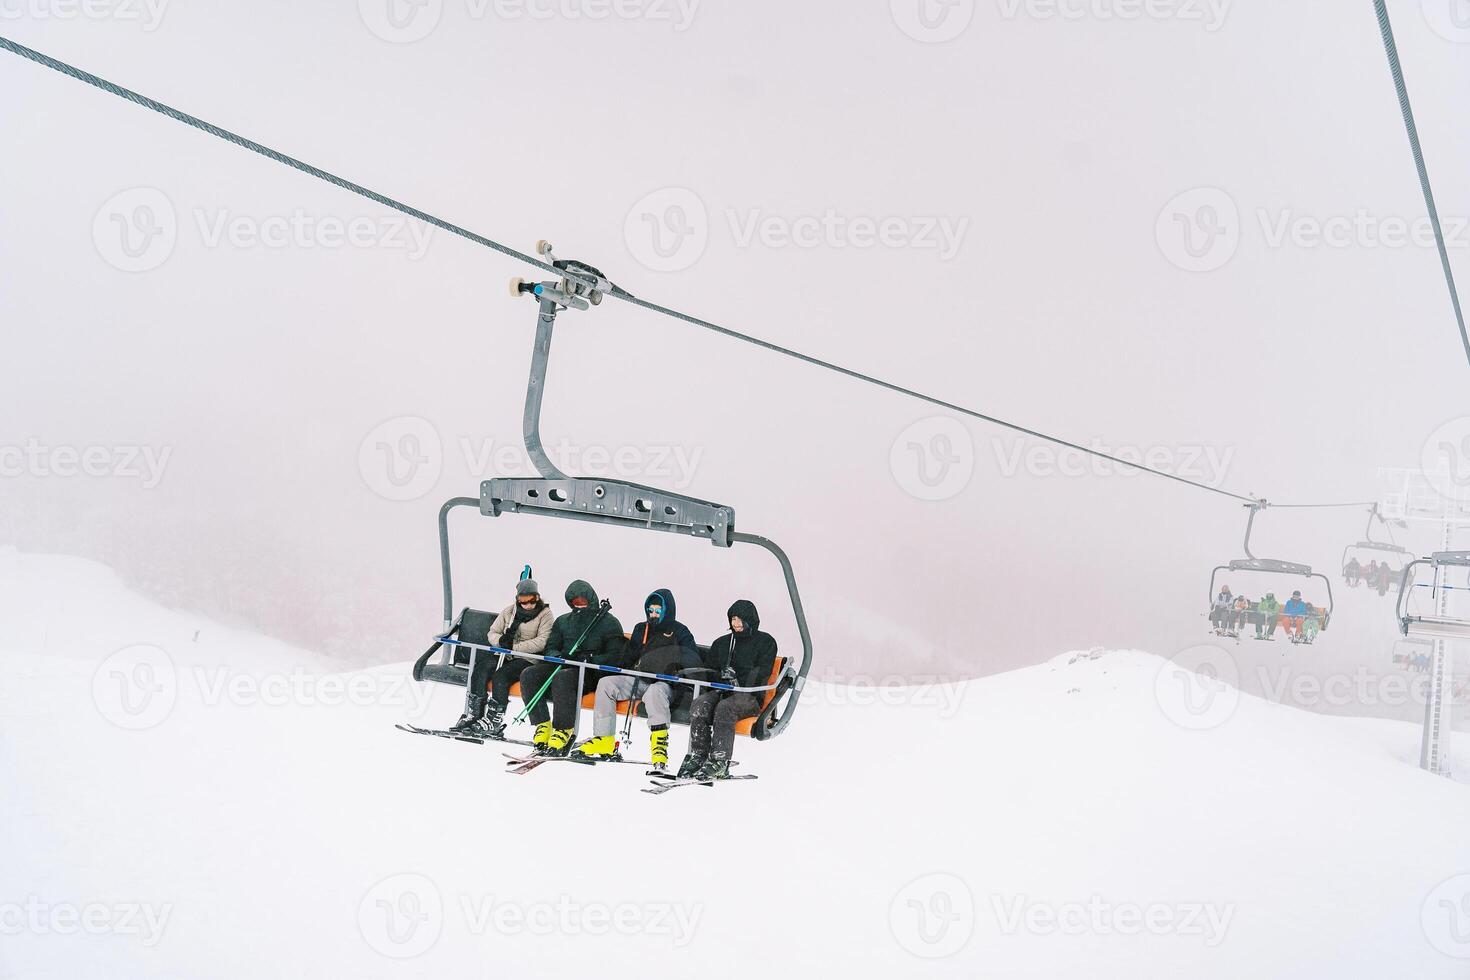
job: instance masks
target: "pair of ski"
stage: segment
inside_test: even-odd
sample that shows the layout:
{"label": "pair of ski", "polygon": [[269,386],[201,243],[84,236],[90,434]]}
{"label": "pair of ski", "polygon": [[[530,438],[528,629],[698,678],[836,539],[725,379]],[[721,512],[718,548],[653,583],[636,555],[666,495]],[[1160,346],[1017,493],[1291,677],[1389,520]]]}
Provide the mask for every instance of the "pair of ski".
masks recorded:
{"label": "pair of ski", "polygon": [[481,745],[488,741],[529,746],[533,745],[530,741],[503,737],[494,737],[474,735],[459,731],[421,728],[410,724],[401,723],[394,725],[396,729],[412,733],[431,736]]}
{"label": "pair of ski", "polygon": [[548,762],[568,762],[585,765],[595,765],[601,763],[616,763],[649,766],[646,762],[616,757],[595,759],[573,754],[564,755],[536,754],[522,757],[503,752],[509,767],[506,771],[515,774],[525,774]]}
{"label": "pair of ski", "polygon": [[654,777],[652,786],[642,789],[643,792],[655,795],[659,795],[681,787],[697,785],[712,787],[718,783],[734,780],[752,780],[758,778],[755,774],[732,775],[719,779],[702,779],[697,777],[679,778],[675,774],[648,772],[649,776]]}

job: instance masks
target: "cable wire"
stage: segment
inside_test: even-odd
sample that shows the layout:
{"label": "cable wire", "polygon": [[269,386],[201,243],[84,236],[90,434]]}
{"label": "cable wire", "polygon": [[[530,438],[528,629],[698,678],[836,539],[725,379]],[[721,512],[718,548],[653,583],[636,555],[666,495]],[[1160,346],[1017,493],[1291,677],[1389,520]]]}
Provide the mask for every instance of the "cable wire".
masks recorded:
{"label": "cable wire", "polygon": [[[0,48],[33,62],[328,183],[557,276],[582,280],[578,275],[428,213],[405,204],[165,104],[0,36]],[[968,408],[886,380],[767,341],[637,297],[619,288],[605,294],[645,309],[760,348],[981,421],[1110,462],[1238,501],[1249,506],[1267,506],[1265,501],[1134,462]],[[1268,504],[1272,506],[1297,508],[1363,506],[1358,503],[1328,504]]]}
{"label": "cable wire", "polygon": [[1396,89],[1404,122],[1426,205],[1433,229],[1444,274],[1458,327],[1468,362],[1470,362],[1470,333],[1467,328],[1431,183],[1390,18],[1384,0],[1374,0],[1381,35]]}

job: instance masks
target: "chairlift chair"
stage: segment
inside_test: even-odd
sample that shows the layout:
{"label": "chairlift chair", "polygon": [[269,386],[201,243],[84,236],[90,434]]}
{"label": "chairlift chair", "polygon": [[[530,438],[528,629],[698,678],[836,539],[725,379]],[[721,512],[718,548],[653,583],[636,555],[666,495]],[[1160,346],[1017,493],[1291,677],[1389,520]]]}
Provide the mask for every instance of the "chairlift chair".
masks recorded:
{"label": "chairlift chair", "polygon": [[1334,601],[1330,579],[1325,575],[1314,571],[1310,565],[1276,559],[1255,557],[1251,549],[1251,538],[1256,514],[1269,506],[1269,502],[1262,500],[1247,505],[1249,515],[1243,545],[1246,556],[1215,567],[1211,574],[1209,600],[1212,604],[1217,595],[1219,579],[1222,572],[1249,572],[1320,580],[1326,593],[1327,602],[1325,607],[1317,607],[1320,611],[1320,631],[1325,633],[1330,623],[1334,607]]}
{"label": "chairlift chair", "polygon": [[[530,296],[538,300],[537,327],[523,416],[523,438],[539,478],[492,478],[481,483],[478,497],[454,497],[444,503],[438,516],[443,597],[443,630],[413,666],[413,679],[465,686],[471,669],[455,656],[466,648],[472,656],[507,656],[510,652],[489,647],[487,631],[494,615],[467,608],[455,617],[448,517],[457,508],[475,508],[486,518],[512,514],[557,518],[662,532],[707,540],[720,549],[746,543],[770,552],[782,570],[801,643],[800,657],[779,657],[772,679],[762,688],[746,689],[711,681],[697,681],[624,669],[616,672],[690,686],[696,695],[702,687],[765,693],[765,704],[753,722],[743,722],[736,730],[762,741],[779,735],[788,727],[812,664],[812,641],[791,562],[785,552],[769,538],[737,530],[734,507],[614,479],[573,477],[561,472],[547,456],[540,434],[540,417],[554,326],[558,314],[565,309],[588,310],[609,293],[627,294],[587,263],[555,258],[550,243],[538,241],[535,252],[564,274],[559,280],[536,283],[513,279],[510,288],[512,297]],[[566,664],[566,669],[597,669],[591,664],[518,653],[525,658]],[[619,708],[628,715],[638,707],[627,702]],[[687,723],[687,713],[675,712],[674,721]]]}
{"label": "chairlift chair", "polygon": [[[1470,569],[1470,551],[1433,552],[1429,557],[1416,559],[1408,563],[1401,574],[1396,607],[1396,617],[1401,634],[1406,637],[1432,639],[1470,639],[1470,619],[1458,618],[1436,612],[1431,615],[1414,615],[1411,598],[1415,589],[1429,590],[1431,598],[1438,598],[1441,591],[1470,591],[1466,587],[1449,585],[1444,580],[1447,570],[1457,568]],[[1430,583],[1414,583],[1414,572],[1420,566],[1434,569],[1434,581]]]}
{"label": "chairlift chair", "polygon": [[[1363,540],[1347,546],[1344,550],[1341,563],[1343,578],[1351,587],[1356,587],[1364,579],[1360,576],[1356,582],[1346,573],[1349,562],[1356,558],[1365,572],[1368,565],[1375,560],[1388,566],[1387,575],[1396,578],[1402,573],[1403,566],[1413,559],[1413,554],[1409,549],[1399,546],[1393,542],[1390,522],[1382,517],[1376,502],[1370,510]],[[1374,521],[1382,524],[1388,531],[1390,542],[1375,541],[1372,536]]]}

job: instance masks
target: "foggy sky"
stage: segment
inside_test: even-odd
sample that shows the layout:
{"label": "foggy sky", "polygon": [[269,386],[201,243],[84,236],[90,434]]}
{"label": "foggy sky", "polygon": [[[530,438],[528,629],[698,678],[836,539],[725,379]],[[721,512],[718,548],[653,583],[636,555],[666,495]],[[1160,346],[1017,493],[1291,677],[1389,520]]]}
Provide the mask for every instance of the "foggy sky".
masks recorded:
{"label": "foggy sky", "polygon": [[[522,250],[544,237],[639,295],[1070,440],[1213,470],[1228,489],[1284,501],[1372,499],[1378,466],[1417,467],[1431,432],[1466,414],[1466,366],[1433,247],[1383,242],[1424,210],[1370,3],[1226,3],[1222,20],[1122,19],[1106,0],[1065,4],[981,2],[958,37],[932,44],[905,34],[904,3],[720,3],[642,5],[645,16],[596,20],[548,0],[545,20],[464,0],[443,0],[436,29],[410,44],[375,36],[373,0],[359,4],[173,2],[156,23],[64,17],[54,2],[9,6],[0,33]],[[508,297],[505,281],[532,270],[9,55],[0,56],[0,311],[7,351],[0,446],[168,452],[156,487],[143,475],[61,476],[30,469],[1,479],[0,543],[104,559],[149,593],[364,663],[412,659],[439,625],[435,513],[444,497],[475,494],[499,448],[517,448],[534,306]],[[948,500],[919,500],[903,466],[909,426],[943,412],[623,305],[609,303],[560,318],[543,423],[548,442],[635,460],[632,478],[734,506],[740,529],[773,537],[792,555],[816,633],[818,676],[978,676],[1090,645],[1141,647],[1167,656],[1202,639],[1210,567],[1239,556],[1245,511],[1232,501],[1148,476],[1056,473],[1057,456],[996,427],[966,421],[952,447],[974,472]],[[765,556],[664,536],[457,514],[458,604],[504,605],[525,561],[557,600],[570,577],[588,577],[628,622],[652,587],[674,587],[685,622],[707,643],[734,597],[755,598],[784,648],[796,649],[777,568]],[[1448,6],[1390,3],[1457,274],[1470,277],[1470,147],[1459,96],[1470,90],[1470,32],[1446,30]],[[1261,517],[1256,553],[1335,569],[1344,545],[1361,537],[1359,511],[1278,511]],[[1170,201],[1201,188],[1238,209],[1238,249],[1220,268],[1193,272],[1167,237]],[[177,238],[158,267],[130,273],[107,237],[110,215],[163,197]],[[1392,647],[1391,604],[1349,595],[1323,647],[1377,666]],[[428,424],[434,477],[403,501],[374,455],[420,423]],[[642,236],[647,213],[691,229],[704,250],[661,257]],[[1349,228],[1343,245],[1312,244],[1312,228]],[[1423,528],[1403,540],[1428,552],[1439,536]],[[340,243],[353,221],[370,244]]]}

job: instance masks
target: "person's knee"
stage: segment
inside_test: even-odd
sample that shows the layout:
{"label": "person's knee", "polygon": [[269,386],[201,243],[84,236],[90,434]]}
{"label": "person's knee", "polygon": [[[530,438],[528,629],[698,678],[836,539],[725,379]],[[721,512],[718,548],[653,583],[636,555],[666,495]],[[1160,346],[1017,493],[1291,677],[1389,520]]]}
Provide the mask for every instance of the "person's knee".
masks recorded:
{"label": "person's knee", "polygon": [[746,714],[743,706],[726,701],[721,703],[714,713],[714,719],[717,727],[732,727]]}

